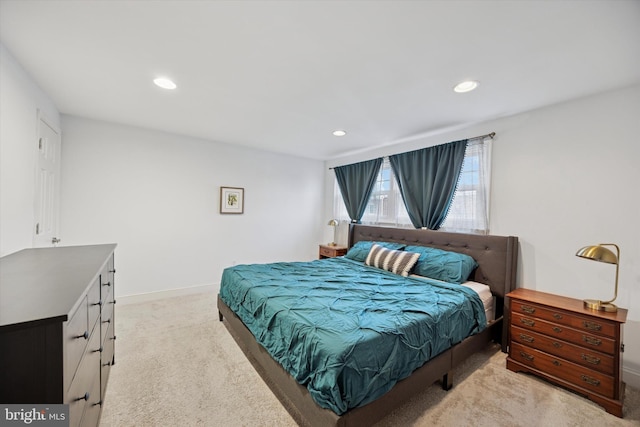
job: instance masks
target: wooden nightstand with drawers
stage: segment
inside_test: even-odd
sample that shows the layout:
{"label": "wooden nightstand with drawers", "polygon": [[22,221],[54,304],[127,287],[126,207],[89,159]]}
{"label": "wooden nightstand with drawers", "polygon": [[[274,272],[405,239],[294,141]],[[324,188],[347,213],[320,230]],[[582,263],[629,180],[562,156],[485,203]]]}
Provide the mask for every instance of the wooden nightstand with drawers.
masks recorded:
{"label": "wooden nightstand with drawers", "polygon": [[319,259],[330,258],[332,257],[343,256],[347,253],[348,248],[344,246],[332,245],[324,245],[322,243],[319,247]]}
{"label": "wooden nightstand with drawers", "polygon": [[520,371],[534,374],[578,393],[600,405],[609,413],[621,417],[624,397],[624,384],[622,380],[623,325],[626,320],[627,310],[619,308],[617,312],[610,313],[585,309],[581,300],[520,288],[506,295],[510,300],[510,323],[509,354],[507,358],[507,369],[516,372]]}

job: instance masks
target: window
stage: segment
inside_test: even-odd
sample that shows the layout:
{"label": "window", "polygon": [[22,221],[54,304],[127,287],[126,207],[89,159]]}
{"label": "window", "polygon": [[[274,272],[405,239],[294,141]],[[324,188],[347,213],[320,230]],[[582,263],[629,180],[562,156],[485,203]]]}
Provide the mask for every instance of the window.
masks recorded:
{"label": "window", "polygon": [[405,226],[412,227],[412,225],[407,212],[388,158],[385,157],[367,208],[362,219],[363,223],[382,225]]}
{"label": "window", "polygon": [[485,234],[489,233],[489,205],[490,181],[491,138],[478,139],[468,141],[464,161],[455,195],[447,217],[441,227],[442,230],[460,232]]}
{"label": "window", "polygon": [[[385,156],[368,204],[362,219],[362,223],[367,224],[414,228],[410,220],[403,203],[402,197],[397,186],[396,180],[387,157]],[[339,186],[336,179],[334,191],[334,215],[338,220],[351,221],[344,205]]]}
{"label": "window", "polygon": [[[448,231],[485,234],[489,232],[489,223],[488,219],[491,146],[491,138],[476,138],[468,142],[465,153],[465,157],[457,189],[447,217],[440,230]],[[392,170],[388,158],[385,158],[382,165],[373,191],[362,220],[363,224],[414,228],[407,213]],[[350,221],[336,180],[334,191],[334,217],[340,220]]]}

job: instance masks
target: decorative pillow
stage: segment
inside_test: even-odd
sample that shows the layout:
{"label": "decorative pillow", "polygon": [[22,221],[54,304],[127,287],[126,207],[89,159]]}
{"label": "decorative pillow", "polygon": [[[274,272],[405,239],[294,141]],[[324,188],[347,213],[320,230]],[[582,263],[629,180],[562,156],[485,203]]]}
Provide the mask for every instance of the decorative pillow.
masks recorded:
{"label": "decorative pillow", "polygon": [[351,248],[350,248],[345,257],[360,262],[364,262],[373,244],[376,244],[385,248],[398,250],[403,248],[406,245],[402,244],[389,242],[360,241],[359,241]]}
{"label": "decorative pillow", "polygon": [[476,261],[470,256],[456,252],[452,252],[430,247],[420,246],[406,246],[404,250],[408,251],[420,253],[420,256],[412,273],[419,275],[451,283],[462,283],[466,281],[471,273],[477,266]]}
{"label": "decorative pillow", "polygon": [[365,261],[365,264],[379,268],[402,276],[407,277],[411,269],[416,263],[421,254],[417,253],[388,249],[376,244],[373,244]]}

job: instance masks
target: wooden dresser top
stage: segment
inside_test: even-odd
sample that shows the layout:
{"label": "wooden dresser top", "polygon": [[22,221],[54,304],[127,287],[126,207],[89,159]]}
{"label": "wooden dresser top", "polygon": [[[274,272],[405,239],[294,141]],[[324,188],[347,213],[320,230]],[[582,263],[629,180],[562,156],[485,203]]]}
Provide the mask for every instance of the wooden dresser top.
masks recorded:
{"label": "wooden dresser top", "polygon": [[20,323],[36,321],[65,321],[80,303],[79,298],[96,279],[115,250],[116,244],[26,249],[0,258],[0,328]]}
{"label": "wooden dresser top", "polygon": [[530,302],[552,306],[556,308],[600,318],[622,323],[626,323],[627,309],[619,308],[617,312],[612,313],[601,311],[592,310],[585,308],[582,300],[577,299],[524,288],[518,288],[506,295],[507,298],[522,299]]}

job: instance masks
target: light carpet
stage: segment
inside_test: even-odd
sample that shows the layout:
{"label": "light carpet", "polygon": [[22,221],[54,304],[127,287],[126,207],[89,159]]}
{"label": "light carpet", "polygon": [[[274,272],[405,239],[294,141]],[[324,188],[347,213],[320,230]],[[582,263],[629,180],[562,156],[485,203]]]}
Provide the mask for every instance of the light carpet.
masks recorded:
{"label": "light carpet", "polygon": [[[116,363],[111,370],[101,422],[102,427],[149,426],[283,426],[296,426],[295,422],[262,380],[218,318],[214,294],[197,294],[148,302],[116,306]],[[453,373],[454,386],[449,392],[442,390],[439,384],[425,385],[424,391],[379,422],[375,426],[545,426],[640,426],[640,391],[627,386],[623,420],[609,414],[596,404],[580,396],[529,375],[506,370],[505,354],[496,346],[490,346],[486,350],[471,357]]]}

